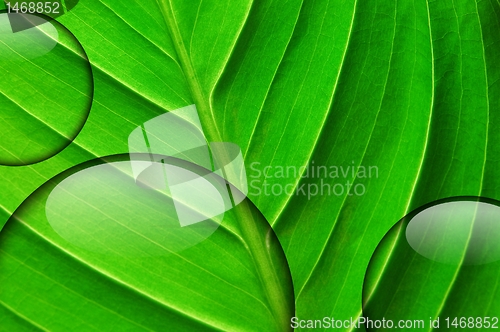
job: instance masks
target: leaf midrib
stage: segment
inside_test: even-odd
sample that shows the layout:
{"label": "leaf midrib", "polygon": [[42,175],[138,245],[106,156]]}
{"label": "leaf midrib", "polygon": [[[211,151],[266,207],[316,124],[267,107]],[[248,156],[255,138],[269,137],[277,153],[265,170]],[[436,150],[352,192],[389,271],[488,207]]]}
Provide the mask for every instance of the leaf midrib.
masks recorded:
{"label": "leaf midrib", "polygon": [[[199,110],[199,115],[206,120],[204,129],[212,140],[221,141],[221,136],[212,111],[200,85],[198,77],[191,62],[190,58],[185,45],[184,44],[170,0],[157,0],[157,2],[162,11],[165,22],[168,28],[178,56],[180,64],[188,84],[195,103]],[[207,120],[207,113],[211,116]]]}
{"label": "leaf midrib", "polygon": [[[240,208],[236,210],[236,216],[241,230],[246,235],[244,239],[251,254],[271,310],[276,321],[279,324],[289,319],[289,312],[287,312],[286,295],[282,293],[283,289],[273,263],[266,249],[262,247],[261,238],[258,233],[259,230],[255,227],[251,212],[246,204],[249,202],[244,202],[240,203]],[[170,0],[157,0],[168,28],[187,81],[195,103],[198,108],[200,117],[204,120],[205,127],[203,128],[209,137],[213,140],[218,141],[222,141],[222,136],[215,120],[212,104],[213,92],[207,99],[202,89],[197,75],[192,64],[181,35],[173,9],[172,4]],[[221,70],[218,74],[217,80],[219,80],[224,70]],[[230,51],[233,52],[236,42],[235,40]],[[246,12],[245,23],[251,9]],[[239,33],[240,35],[244,24],[240,28]],[[273,276],[271,278],[263,276]]]}

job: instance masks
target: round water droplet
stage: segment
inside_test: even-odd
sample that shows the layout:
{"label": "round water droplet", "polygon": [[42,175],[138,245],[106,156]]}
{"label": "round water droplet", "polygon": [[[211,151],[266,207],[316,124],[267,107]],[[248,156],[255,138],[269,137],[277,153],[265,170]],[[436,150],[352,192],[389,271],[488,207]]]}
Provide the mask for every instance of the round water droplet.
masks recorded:
{"label": "round water droplet", "polygon": [[[97,159],[72,168],[48,181],[27,198],[11,217],[0,233],[0,301],[8,308],[7,327],[14,331],[18,330],[19,315],[49,330],[71,330],[75,325],[74,320],[68,320],[68,312],[74,313],[84,329],[109,330],[109,321],[118,331],[137,330],[138,322],[147,330],[199,330],[207,327],[177,313],[196,311],[205,316],[225,320],[229,309],[231,320],[241,325],[241,320],[255,322],[260,330],[277,330],[288,323],[294,311],[293,291],[290,272],[281,246],[271,227],[257,208],[247,199],[218,215],[206,220],[181,226],[178,209],[161,184],[166,178],[169,186],[190,185],[202,176],[208,181],[206,172],[192,164],[184,170],[192,173],[174,171],[163,175],[160,168],[145,168],[138,177],[134,177],[130,162],[147,162],[151,156],[129,156],[128,154]],[[200,214],[213,214],[215,210],[199,201],[201,193],[197,193],[191,197],[175,196],[179,203],[187,203],[181,215],[186,213],[188,208]],[[281,318],[275,316],[272,308],[266,302],[268,298],[262,281],[271,275],[274,291],[284,295],[279,304]],[[151,298],[168,300],[169,306],[159,304]],[[208,202],[223,196],[218,192],[216,197],[207,197]],[[217,191],[229,190],[228,186],[218,187],[216,182]],[[208,188],[205,182],[202,191]],[[208,194],[214,196],[212,189]]]}
{"label": "round water droplet", "polygon": [[48,159],[61,151],[73,141],[83,127],[88,117],[93,97],[93,78],[90,64],[82,47],[73,35],[57,21],[46,21],[50,18],[41,15],[0,13],[0,97],[0,165],[16,166],[33,164]]}
{"label": "round water droplet", "polygon": [[368,267],[363,288],[363,320],[368,331],[383,331],[391,329],[389,325],[408,324],[403,327],[419,325],[426,330],[453,330],[454,317],[459,327],[480,330],[484,323],[483,317],[498,317],[500,313],[500,241],[500,201],[475,197],[458,197],[438,201],[413,211],[396,224],[385,236],[374,253]]}

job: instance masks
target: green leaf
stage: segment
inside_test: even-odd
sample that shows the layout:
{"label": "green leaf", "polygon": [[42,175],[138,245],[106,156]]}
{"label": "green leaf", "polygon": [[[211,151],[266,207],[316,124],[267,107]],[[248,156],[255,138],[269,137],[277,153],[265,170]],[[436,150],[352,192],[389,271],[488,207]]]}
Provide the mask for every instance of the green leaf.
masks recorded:
{"label": "green leaf", "polygon": [[[58,236],[46,221],[44,201],[50,190],[47,184],[30,197],[16,215],[2,231],[2,284],[1,295],[3,307],[2,326],[17,328],[23,325],[37,326],[45,330],[77,329],[106,330],[110,328],[161,330],[167,328],[184,330],[203,329],[241,330],[244,325],[255,330],[272,329],[280,331],[293,312],[293,296],[288,269],[282,250],[264,218],[250,202],[241,203],[245,219],[237,221],[243,235],[233,234],[224,228],[210,237],[210,245],[200,244],[177,255],[132,259],[99,257],[71,245]],[[4,209],[12,212],[26,195],[54,175],[80,162],[101,156],[128,151],[127,140],[132,130],[146,121],[166,111],[190,103],[190,97],[177,61],[171,54],[170,44],[159,8],[150,15],[150,9],[140,4],[95,3],[80,6],[63,18],[75,22],[70,29],[84,44],[93,66],[96,91],[91,116],[77,141],[56,157],[34,166],[22,168],[2,168],[4,180],[11,182],[12,191],[2,192]],[[143,24],[131,25],[127,20],[139,13],[146,17]],[[156,23],[157,34],[140,34],[141,30],[148,30]],[[22,286],[17,282],[27,277],[31,284]],[[18,292],[29,288],[29,300]],[[31,263],[25,260],[30,257],[36,258]],[[230,229],[238,229],[228,221]],[[155,65],[163,70],[154,70]],[[104,32],[115,31],[115,35]]]}
{"label": "green leaf", "polygon": [[[0,203],[10,215],[27,196],[51,177],[79,163],[98,157],[127,152],[127,138],[131,131],[146,121],[164,112],[196,103],[209,141],[225,141],[238,143],[244,154],[250,188],[249,197],[272,225],[284,249],[293,279],[297,316],[304,319],[320,319],[325,316],[347,319],[361,315],[362,289],[366,269],[372,253],[389,229],[412,209],[441,198],[464,195],[499,198],[498,151],[499,131],[495,127],[498,122],[500,69],[497,62],[500,44],[499,2],[494,0],[396,1],[317,0],[280,2],[271,0],[235,1],[103,1],[84,1],[59,19],[81,42],[93,67],[95,86],[94,104],[86,125],[73,144],[55,157],[37,165],[20,168],[0,167],[5,189],[0,191]],[[314,161],[315,166],[337,167],[339,176],[304,176]],[[375,290],[394,248],[390,245],[373,276]],[[326,184],[331,193],[311,195],[309,190],[320,189]],[[362,195],[346,191],[348,181],[352,189],[364,190]],[[222,321],[236,323],[229,317],[213,316]],[[290,168],[290,174],[280,175],[280,167]],[[343,192],[332,193],[330,189],[343,187]],[[234,268],[225,278],[241,272]],[[355,173],[361,165],[367,173]],[[250,328],[243,321],[238,329]],[[272,194],[272,187],[283,191]],[[244,220],[244,213],[235,219]]]}

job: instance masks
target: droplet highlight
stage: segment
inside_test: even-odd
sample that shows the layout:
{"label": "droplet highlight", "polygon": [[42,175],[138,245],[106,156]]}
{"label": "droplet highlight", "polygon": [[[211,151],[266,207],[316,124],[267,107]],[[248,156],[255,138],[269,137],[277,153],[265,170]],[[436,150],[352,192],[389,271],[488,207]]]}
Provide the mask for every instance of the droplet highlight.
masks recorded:
{"label": "droplet highlight", "polygon": [[[225,202],[222,198],[218,187],[214,186],[208,178],[197,174],[195,165],[190,169],[168,164],[156,163],[151,166],[149,162],[135,160],[101,164],[81,170],[61,181],[51,192],[47,199],[45,211],[48,222],[57,233],[69,243],[89,251],[111,255],[124,255],[138,257],[163,255],[180,251],[200,243],[216,231],[224,217]],[[142,167],[141,163],[147,164],[146,173],[156,174],[160,172],[170,172],[170,178],[178,176],[179,183],[158,190],[159,186],[150,187],[145,180],[137,184],[132,171],[133,167]]]}

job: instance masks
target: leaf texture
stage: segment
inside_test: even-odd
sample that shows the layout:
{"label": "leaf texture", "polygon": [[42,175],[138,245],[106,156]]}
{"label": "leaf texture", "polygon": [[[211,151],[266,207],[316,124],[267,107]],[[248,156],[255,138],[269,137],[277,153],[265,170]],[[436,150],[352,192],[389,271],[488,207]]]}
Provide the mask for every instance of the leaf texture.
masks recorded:
{"label": "leaf texture", "polygon": [[[95,86],[94,104],[88,122],[74,143],[54,158],[30,167],[16,168],[0,167],[5,190],[0,191],[0,205],[11,214],[28,195],[50,178],[76,164],[98,157],[127,152],[127,135],[142,123],[166,111],[196,103],[209,141],[227,141],[239,144],[244,154],[250,186],[249,197],[272,225],[284,249],[293,279],[296,315],[304,319],[331,317],[347,319],[361,315],[362,287],[368,262],[377,245],[391,227],[411,210],[440,198],[464,195],[499,198],[498,154],[499,65],[500,11],[499,2],[494,0],[396,1],[315,0],[265,1],[132,1],[85,1],[59,19],[81,42],[93,67]],[[27,226],[19,222],[5,228],[11,243],[33,238],[43,248],[49,245]],[[309,196],[298,190],[337,184],[365,188],[362,195],[347,192]],[[350,168],[345,176],[303,176],[308,165]],[[28,329],[37,328],[10,304],[5,302],[6,322],[17,322]],[[197,309],[206,321],[215,318],[230,325],[212,325],[217,328],[236,327],[238,323],[230,317],[214,316],[210,308]],[[453,299],[441,298],[437,314],[452,311]],[[275,176],[279,166],[299,170],[289,176]],[[355,172],[359,166],[374,168],[373,176],[367,177]],[[273,187],[290,189],[290,193],[266,194]],[[391,262],[395,245],[387,248],[385,262]],[[117,291],[110,285],[99,284],[103,293]],[[51,249],[55,261],[64,261],[55,247]],[[75,270],[89,268],[68,260]],[[5,255],[4,261],[17,264],[15,258]],[[380,264],[378,274],[381,279],[386,265]],[[41,267],[33,263],[30,267],[37,272]],[[457,278],[466,278],[457,271]]]}

